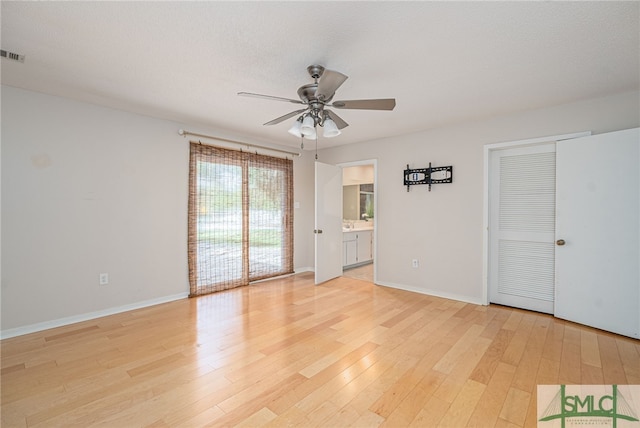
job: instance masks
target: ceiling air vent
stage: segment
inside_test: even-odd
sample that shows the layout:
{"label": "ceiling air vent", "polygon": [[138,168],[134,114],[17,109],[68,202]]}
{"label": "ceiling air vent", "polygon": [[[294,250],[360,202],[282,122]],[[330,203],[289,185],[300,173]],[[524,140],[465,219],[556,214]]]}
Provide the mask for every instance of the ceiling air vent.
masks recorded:
{"label": "ceiling air vent", "polygon": [[10,52],[4,50],[0,50],[0,57],[5,58],[23,63],[24,63],[25,57],[24,55],[20,55],[16,53]]}

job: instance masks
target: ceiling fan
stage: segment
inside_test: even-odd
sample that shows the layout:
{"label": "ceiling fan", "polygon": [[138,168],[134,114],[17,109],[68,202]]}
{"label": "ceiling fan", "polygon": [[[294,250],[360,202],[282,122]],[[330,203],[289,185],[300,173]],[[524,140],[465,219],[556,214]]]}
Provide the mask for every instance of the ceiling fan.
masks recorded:
{"label": "ceiling fan", "polygon": [[326,108],[329,107],[340,109],[391,110],[393,110],[396,104],[395,99],[373,99],[332,101],[336,91],[348,77],[340,72],[329,70],[319,65],[310,65],[307,69],[314,83],[303,85],[297,91],[300,100],[246,92],[238,92],[238,95],[281,101],[304,105],[306,107],[294,111],[265,123],[264,125],[275,125],[293,117],[299,115],[289,132],[296,137],[317,139],[316,126],[323,126],[323,136],[328,138],[340,135],[340,130],[349,125],[334,112]]}

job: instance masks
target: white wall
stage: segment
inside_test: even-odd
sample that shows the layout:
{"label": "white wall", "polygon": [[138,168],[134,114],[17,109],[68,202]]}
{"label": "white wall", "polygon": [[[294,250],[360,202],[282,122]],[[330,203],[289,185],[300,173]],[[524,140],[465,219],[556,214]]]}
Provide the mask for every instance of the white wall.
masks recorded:
{"label": "white wall", "polygon": [[[1,330],[4,337],[124,309],[185,296],[188,291],[186,248],[188,172],[188,142],[176,133],[179,128],[252,142],[238,136],[148,117],[13,88],[2,86],[1,175],[2,237]],[[482,172],[484,144],[588,130],[598,133],[640,126],[640,93],[635,92],[382,140],[320,151],[320,162],[339,163],[378,158],[377,266],[379,283],[480,303],[482,292]],[[294,265],[297,271],[313,269],[314,152],[306,152],[294,161],[294,199],[300,206],[294,210]],[[429,160],[435,165],[454,165],[454,184],[435,185],[429,194],[425,186],[415,186],[408,194],[400,178],[407,163],[414,167],[427,167]],[[109,272],[110,284],[102,288],[98,284],[98,273]],[[421,260],[419,269],[411,269],[412,257]]]}
{"label": "white wall", "polygon": [[[378,283],[415,291],[478,303],[482,303],[483,207],[483,145],[590,130],[595,134],[640,126],[640,92],[631,92],[556,107],[517,113],[507,116],[358,144],[327,149],[319,153],[319,161],[334,164],[374,158],[378,160],[378,176],[376,196],[378,202],[377,221],[377,251],[376,266]],[[454,165],[454,179],[452,184],[434,185],[429,194],[427,186],[413,186],[408,193],[402,183],[403,171],[408,163],[412,169],[427,167],[430,161],[435,166]],[[411,259],[419,259],[419,269],[411,268]],[[352,124],[353,127],[367,124]]]}
{"label": "white wall", "polygon": [[374,170],[373,165],[359,165],[357,166],[347,167],[343,168],[343,186],[359,184],[368,184],[374,182]]}
{"label": "white wall", "polygon": [[[194,129],[186,125],[9,87],[2,86],[2,180],[2,242],[1,325],[3,337],[14,335],[129,308],[185,297],[188,291],[187,246],[188,141],[176,133],[179,128],[231,138],[209,129]],[[307,269],[313,266],[313,249],[305,232],[313,229],[313,168],[312,154],[294,160],[294,198],[301,206],[294,211],[295,269]],[[101,271],[109,273],[110,285],[98,286],[98,275]]]}

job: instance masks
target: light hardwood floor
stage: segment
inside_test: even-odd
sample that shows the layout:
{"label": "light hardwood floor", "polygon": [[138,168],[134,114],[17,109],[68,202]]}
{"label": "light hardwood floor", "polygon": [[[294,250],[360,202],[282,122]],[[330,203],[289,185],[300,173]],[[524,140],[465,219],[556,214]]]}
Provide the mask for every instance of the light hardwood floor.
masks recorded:
{"label": "light hardwood floor", "polygon": [[343,271],[343,276],[350,278],[365,280],[366,281],[373,282],[374,278],[373,272],[374,264],[370,263],[365,265],[353,268],[347,269]]}
{"label": "light hardwood floor", "polygon": [[39,426],[173,427],[224,426],[393,426],[507,427],[536,425],[536,384],[640,384],[640,341],[614,335],[531,312],[496,306],[479,306],[377,286],[365,281],[344,277],[314,287],[312,274],[308,273],[197,298],[182,300],[2,341],[2,427]]}

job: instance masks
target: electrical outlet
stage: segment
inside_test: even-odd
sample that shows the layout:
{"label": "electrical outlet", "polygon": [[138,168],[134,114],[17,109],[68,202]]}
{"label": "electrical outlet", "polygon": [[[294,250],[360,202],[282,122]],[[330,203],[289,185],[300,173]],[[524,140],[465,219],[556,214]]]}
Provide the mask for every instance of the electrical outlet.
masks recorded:
{"label": "electrical outlet", "polygon": [[412,266],[413,268],[417,268],[419,267],[419,263],[418,259],[413,259],[412,262]]}
{"label": "electrical outlet", "polygon": [[99,285],[108,285],[109,281],[109,278],[108,273],[100,273],[99,276]]}

